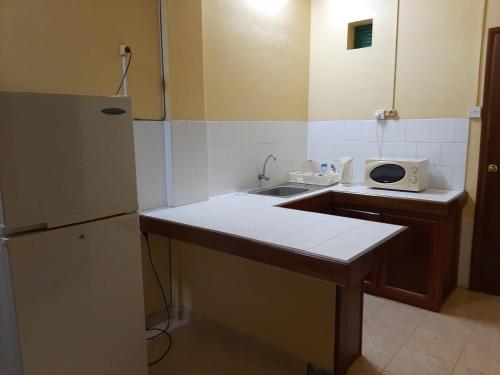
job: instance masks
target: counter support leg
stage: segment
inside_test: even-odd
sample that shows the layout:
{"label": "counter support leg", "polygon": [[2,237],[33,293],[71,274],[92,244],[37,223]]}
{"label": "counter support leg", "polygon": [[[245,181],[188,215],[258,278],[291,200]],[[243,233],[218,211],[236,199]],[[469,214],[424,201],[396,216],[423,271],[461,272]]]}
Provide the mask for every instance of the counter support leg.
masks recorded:
{"label": "counter support leg", "polygon": [[348,370],[355,360],[361,355],[362,337],[363,311],[363,304],[362,281],[346,287],[336,286],[335,330],[334,375],[346,375]]}

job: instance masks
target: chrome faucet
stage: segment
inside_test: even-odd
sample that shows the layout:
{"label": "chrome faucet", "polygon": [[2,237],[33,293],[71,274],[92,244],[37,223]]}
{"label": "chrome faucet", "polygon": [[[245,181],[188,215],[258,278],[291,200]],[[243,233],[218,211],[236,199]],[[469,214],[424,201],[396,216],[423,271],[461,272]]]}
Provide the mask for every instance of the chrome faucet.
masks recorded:
{"label": "chrome faucet", "polygon": [[262,172],[258,177],[259,180],[262,184],[262,180],[269,181],[270,177],[266,175],[266,167],[269,160],[272,159],[275,161],[277,161],[277,157],[273,154],[271,154],[267,156],[264,162]]}

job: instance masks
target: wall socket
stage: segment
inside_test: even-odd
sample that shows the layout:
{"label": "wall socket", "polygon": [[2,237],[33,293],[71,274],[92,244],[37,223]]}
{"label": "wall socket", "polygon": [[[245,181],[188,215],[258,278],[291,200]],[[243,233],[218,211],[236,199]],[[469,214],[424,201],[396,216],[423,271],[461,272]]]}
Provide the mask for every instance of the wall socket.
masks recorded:
{"label": "wall socket", "polygon": [[120,44],[119,47],[119,52],[121,57],[129,55],[130,52],[127,52],[127,47],[130,48],[128,45],[124,44]]}
{"label": "wall socket", "polygon": [[470,106],[468,109],[468,118],[481,118],[481,107],[479,106]]}

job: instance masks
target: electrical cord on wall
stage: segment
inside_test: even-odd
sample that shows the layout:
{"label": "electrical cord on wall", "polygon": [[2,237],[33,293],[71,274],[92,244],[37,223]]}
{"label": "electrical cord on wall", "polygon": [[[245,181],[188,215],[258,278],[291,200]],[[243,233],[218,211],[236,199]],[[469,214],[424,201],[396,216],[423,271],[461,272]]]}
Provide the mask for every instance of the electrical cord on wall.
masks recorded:
{"label": "electrical cord on wall", "polygon": [[127,65],[123,74],[118,88],[115,94],[115,96],[119,94],[123,86],[125,80],[127,76],[132,59],[132,57],[133,53],[129,46],[126,47],[126,51],[128,54],[128,60]]}
{"label": "electrical cord on wall", "polygon": [[[146,328],[146,332],[158,332],[157,334],[146,339],[149,341],[153,340],[162,335],[166,335],[169,342],[168,346],[164,352],[155,360],[149,363],[148,362],[148,366],[153,366],[162,361],[166,356],[169,352],[173,344],[172,338],[169,332],[171,316],[169,310],[172,305],[168,303],[166,294],[157,271],[152,257],[151,250],[148,233],[144,232],[143,233],[146,241],[149,261],[152,267],[154,275],[161,293],[164,304],[164,307],[167,314],[167,323],[165,328]],[[171,246],[170,237],[168,240],[169,265],[170,289],[170,301],[172,301],[172,271]]]}

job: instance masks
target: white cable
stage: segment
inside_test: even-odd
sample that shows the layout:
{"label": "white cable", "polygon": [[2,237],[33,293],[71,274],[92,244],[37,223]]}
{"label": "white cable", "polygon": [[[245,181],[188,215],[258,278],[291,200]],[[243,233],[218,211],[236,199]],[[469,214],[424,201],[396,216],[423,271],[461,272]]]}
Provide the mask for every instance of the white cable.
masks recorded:
{"label": "white cable", "polygon": [[376,122],[376,131],[377,147],[378,157],[381,158],[382,156],[383,137],[383,127],[382,130],[382,142],[380,141],[379,130],[379,124],[381,127],[381,122],[382,120],[377,119]]}

